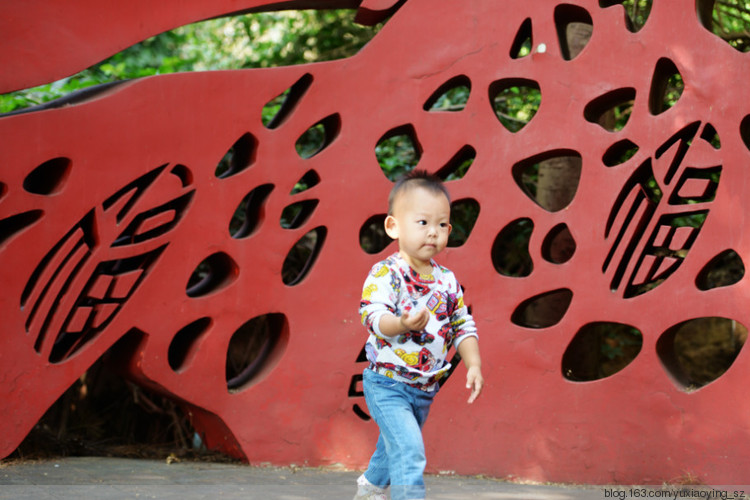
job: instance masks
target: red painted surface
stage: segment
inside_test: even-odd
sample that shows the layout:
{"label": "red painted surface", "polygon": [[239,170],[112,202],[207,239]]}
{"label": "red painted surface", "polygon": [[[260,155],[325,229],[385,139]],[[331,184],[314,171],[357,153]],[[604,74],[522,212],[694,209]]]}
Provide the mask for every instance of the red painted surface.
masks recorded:
{"label": "red painted surface", "polygon": [[[573,1],[591,16],[594,37],[572,61],[561,57],[553,1],[476,1],[408,0],[367,47],[351,59],[298,67],[158,76],[121,84],[73,105],[0,118],[0,271],[2,456],[12,452],[49,406],[108,349],[136,381],[184,403],[209,443],[254,463],[365,466],[378,430],[352,409],[365,407],[355,382],[364,365],[356,359],[366,337],[356,314],[363,277],[373,262],[394,248],[370,256],[359,247],[359,230],[370,217],[383,213],[390,185],[373,154],[376,143],[388,130],[411,124],[422,151],[419,167],[436,172],[467,144],[477,156],[465,178],[447,183],[455,199],[474,198],[482,209],[466,244],[446,251],[442,261],[460,276],[479,325],[487,386],[481,400],[467,408],[463,383],[449,382],[437,400],[425,432],[430,470],[588,483],[657,483],[690,474],[715,485],[750,481],[750,401],[744,391],[750,371],[745,348],[724,376],[692,393],[673,381],[656,352],[657,340],[674,325],[695,317],[722,316],[750,326],[747,276],[734,285],[701,292],[694,279],[709,261],[728,248],[747,256],[750,234],[745,228],[749,152],[740,135],[750,74],[747,56],[733,50],[699,24],[693,1],[656,2],[645,28],[635,34],[626,29],[622,9],[587,0]],[[193,20],[257,6],[263,2],[182,2],[180,10],[149,4],[149,11],[84,1],[55,17],[55,29],[34,29],[47,21],[35,16],[57,2],[6,2],[0,19],[26,19],[0,41],[0,54],[10,62],[42,57],[48,47],[69,55],[23,69],[4,62],[4,90],[58,79],[152,33]],[[574,383],[562,376],[561,357],[578,330],[591,321],[623,322],[643,331],[643,347],[633,362],[617,374],[594,382]],[[582,158],[580,184],[567,208],[552,213],[530,200],[514,180],[512,166],[543,153],[570,151]],[[253,379],[229,392],[224,364],[231,335],[249,319],[271,313],[278,340]],[[497,120],[488,97],[493,83],[506,79],[534,81],[542,92],[538,114],[519,133],[510,133]],[[490,249],[501,230],[520,217],[534,221],[529,251],[535,267],[528,277],[507,277],[494,270]],[[546,291],[571,290],[570,306],[556,325],[534,329],[510,321],[517,305]],[[653,115],[648,104],[655,69],[663,57],[672,62],[685,80],[685,91],[673,109]],[[319,227],[320,253],[302,281],[285,285],[281,272],[286,255],[301,237]],[[445,82],[461,74],[471,81],[471,96],[462,112],[426,112],[422,105]],[[270,129],[261,124],[262,106],[308,73],[313,80],[285,121]],[[631,119],[622,131],[611,132],[588,120],[601,108],[597,99],[621,88],[615,96],[635,97]],[[558,225],[565,222],[577,244],[574,255],[562,265],[545,260],[542,241]],[[246,194],[261,186],[255,227],[233,238],[228,223]],[[306,160],[295,153],[295,142],[308,128],[326,118],[330,142]],[[244,135],[248,160],[222,178],[214,174],[221,157]],[[307,199],[318,202],[298,228],[283,228],[279,221],[285,206]],[[662,222],[687,209],[708,211],[701,228],[670,231]],[[526,18],[532,19],[533,54],[515,60],[509,56],[515,35]],[[640,147],[635,156],[621,165],[606,167],[602,158],[612,145],[626,138]],[[208,257],[220,280],[188,291],[187,282],[199,263]],[[313,188],[291,195],[293,186],[312,169],[320,180]],[[715,195],[690,206],[670,203],[670,194],[698,198],[715,188]],[[660,259],[648,244],[683,251],[673,259]],[[720,170],[718,185],[696,175],[691,168]],[[652,174],[663,195],[639,198]],[[638,287],[664,272],[667,279],[650,291]],[[710,123],[722,141],[718,150],[709,144]],[[368,2],[386,9],[393,2]]]}

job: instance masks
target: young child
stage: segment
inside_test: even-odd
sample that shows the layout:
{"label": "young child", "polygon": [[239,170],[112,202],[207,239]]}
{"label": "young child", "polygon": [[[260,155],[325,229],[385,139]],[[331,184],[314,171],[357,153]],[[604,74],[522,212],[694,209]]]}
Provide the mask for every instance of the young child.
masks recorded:
{"label": "young child", "polygon": [[365,348],[370,365],[363,373],[363,387],[367,405],[380,430],[379,438],[367,470],[358,480],[358,491],[355,499],[385,499],[386,488],[390,485],[392,500],[423,499],[425,494],[423,475],[426,463],[425,452],[421,430],[440,381],[452,366],[446,360],[449,347],[455,346],[467,368],[467,387],[471,392],[468,402],[472,403],[482,391],[483,381],[475,323],[463,301],[462,289],[451,271],[435,263],[433,258],[446,247],[450,230],[450,201],[448,191],[438,178],[423,171],[413,171],[394,185],[389,197],[389,209],[385,224],[386,234],[398,241],[399,251],[372,267],[364,285],[359,314],[370,335]]}

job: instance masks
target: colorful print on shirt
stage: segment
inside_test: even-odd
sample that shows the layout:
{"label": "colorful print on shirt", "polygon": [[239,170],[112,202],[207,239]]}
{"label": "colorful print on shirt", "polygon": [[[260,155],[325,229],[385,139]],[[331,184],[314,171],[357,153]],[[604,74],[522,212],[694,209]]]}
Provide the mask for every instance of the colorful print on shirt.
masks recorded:
{"label": "colorful print on shirt", "polygon": [[[451,366],[445,359],[451,346],[457,346],[464,338],[477,337],[475,323],[464,303],[461,287],[451,271],[432,262],[433,270],[430,275],[419,275],[398,254],[394,254],[374,265],[364,283],[360,308],[361,321],[367,329],[369,336],[365,350],[372,368],[394,379],[426,391],[436,390],[437,384],[446,374]],[[426,308],[430,313],[428,323],[422,331],[411,331],[392,337],[386,337],[379,330],[378,325],[383,313],[399,316],[405,312],[417,312]]]}

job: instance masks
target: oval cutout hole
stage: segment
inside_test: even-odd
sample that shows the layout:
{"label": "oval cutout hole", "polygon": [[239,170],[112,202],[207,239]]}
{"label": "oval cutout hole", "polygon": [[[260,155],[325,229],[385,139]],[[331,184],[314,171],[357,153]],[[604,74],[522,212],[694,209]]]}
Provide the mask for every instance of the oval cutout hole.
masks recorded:
{"label": "oval cutout hole", "polygon": [[378,162],[385,176],[391,181],[395,181],[403,175],[414,169],[418,163],[422,153],[422,150],[417,138],[416,131],[412,125],[404,125],[390,130],[383,135],[378,141],[375,148],[375,154]]}
{"label": "oval cutout hole", "polygon": [[371,217],[362,225],[359,234],[360,247],[368,254],[376,254],[384,250],[393,241],[385,232],[384,224],[387,214],[379,214]]}
{"label": "oval cutout hole", "polygon": [[170,343],[168,350],[168,362],[171,368],[176,372],[182,371],[192,360],[197,352],[200,341],[212,323],[211,318],[207,317],[203,317],[188,324],[177,332]]}
{"label": "oval cutout hole", "polygon": [[540,107],[542,98],[539,84],[533,80],[519,79],[504,79],[493,82],[489,87],[489,98],[496,116],[502,125],[508,130],[513,133],[519,132],[524,127],[533,119]]}
{"label": "oval cutout hole", "polygon": [[319,203],[315,198],[311,200],[306,200],[294,203],[284,208],[281,215],[280,224],[283,229],[296,229],[302,226],[310,217]]}
{"label": "oval cutout hole", "polygon": [[750,151],[750,115],[746,115],[742,120],[740,124],[740,135],[745,146]]}
{"label": "oval cutout hole", "polygon": [[512,314],[511,321],[515,324],[522,327],[538,329],[550,327],[560,322],[566,313],[574,295],[571,290],[564,288],[543,293],[530,298],[518,305]]}
{"label": "oval cutout hole", "polygon": [[287,255],[282,266],[282,280],[285,285],[293,286],[299,284],[310,272],[323,246],[327,232],[327,230],[324,226],[320,226],[305,234],[292,248]]}
{"label": "oval cutout hole", "polygon": [[701,133],[700,137],[705,141],[711,145],[715,150],[721,150],[721,141],[718,132],[714,126],[710,123],[706,123]]}
{"label": "oval cutout hole", "polygon": [[522,277],[529,276],[533,269],[533,263],[529,251],[529,243],[534,225],[532,220],[528,218],[522,218],[511,222],[503,228],[494,240],[491,252],[491,257],[495,270],[502,275],[512,277]]}
{"label": "oval cutout hole", "polygon": [[296,151],[301,158],[306,159],[310,158],[320,153],[332,143],[339,134],[341,126],[341,120],[339,114],[333,114],[323,119],[312,126],[299,137],[295,144]]}
{"label": "oval cutout hole", "polygon": [[593,21],[591,16],[587,10],[581,7],[569,4],[561,4],[556,7],[554,11],[554,18],[558,36],[562,57],[566,60],[571,60],[578,56],[588,43],[592,35],[593,27]]}
{"label": "oval cutout hole", "polygon": [[235,281],[239,273],[239,268],[234,260],[227,254],[223,252],[217,252],[208,257],[199,264],[189,278],[186,290],[188,296],[194,298],[201,297],[216,292],[225,288]]}
{"label": "oval cutout hole", "polygon": [[604,154],[602,160],[605,166],[610,167],[616,166],[624,163],[633,157],[638,152],[639,148],[635,143],[627,139],[624,139],[610,146]]}
{"label": "oval cutout hole", "polygon": [[593,322],[585,325],[578,331],[564,352],[562,359],[562,373],[566,379],[576,382],[585,382],[603,379],[618,373],[632,362],[640,352],[643,344],[643,337],[639,330],[629,325],[615,322]]}
{"label": "oval cutout hole", "polygon": [[543,241],[541,250],[543,258],[549,262],[556,264],[562,264],[568,261],[574,255],[577,245],[568,227],[565,223],[560,223],[551,229]]}
{"label": "oval cutout hole", "polygon": [[661,335],[656,344],[657,353],[665,369],[677,387],[681,390],[688,392],[698,389],[718,379],[730,368],[743,346],[747,338],[747,328],[735,320],[719,317],[703,317],[686,321],[673,326]]}
{"label": "oval cutout hole", "polygon": [[533,39],[532,22],[531,18],[526,18],[522,23],[517,32],[512,43],[509,54],[512,59],[518,59],[529,55],[533,46]]}
{"label": "oval cutout hole", "polygon": [[225,154],[219,162],[215,170],[215,177],[223,179],[238,174],[251,166],[255,160],[257,141],[253,135],[249,133],[244,133]]}
{"label": "oval cutout hole", "polygon": [[657,115],[666,111],[675,105],[680,98],[684,89],[684,82],[682,76],[674,63],[669,58],[661,58],[656,65],[652,79],[649,97],[649,110],[653,115]]}
{"label": "oval cutout hole", "polygon": [[699,273],[696,279],[696,284],[697,288],[704,291],[725,286],[730,286],[737,283],[744,277],[745,267],[741,258],[733,249],[729,249],[722,252],[709,261]]}
{"label": "oval cutout hole", "polygon": [[449,80],[442,85],[428,98],[423,107],[424,111],[446,111],[453,112],[460,111],[464,109],[469,98],[471,89],[471,80],[465,75],[459,75]]}
{"label": "oval cutout hole", "polygon": [[578,152],[570,150],[557,150],[540,154],[518,162],[512,168],[513,177],[517,184],[526,195],[539,206],[550,212],[557,212],[566,208],[573,200],[576,194],[580,179],[582,168],[582,157]]}
{"label": "oval cutout hole", "polygon": [[469,169],[472,165],[476,157],[476,151],[471,145],[466,145],[459,150],[444,166],[440,168],[436,175],[437,176],[445,181],[451,181],[461,179],[465,176]]}
{"label": "oval cutout hole", "polygon": [[315,170],[310,170],[305,173],[295,185],[290,193],[292,195],[300,193],[305,191],[319,184],[321,179]]}
{"label": "oval cutout hole", "polygon": [[466,243],[474,227],[480,212],[480,205],[475,199],[463,199],[452,202],[450,217],[452,228],[448,241],[447,246],[452,247],[459,247]]}
{"label": "oval cutout hole", "polygon": [[265,203],[274,186],[270,184],[265,184],[255,188],[243,198],[234,213],[229,225],[229,230],[231,237],[239,239],[251,236],[264,220],[265,214]]}
{"label": "oval cutout hole", "polygon": [[301,77],[290,87],[276,97],[270,100],[262,109],[262,122],[265,127],[273,130],[283,124],[296,108],[313,81],[313,76],[307,72]]}
{"label": "oval cutout hole", "polygon": [[0,220],[0,248],[13,237],[15,236],[41,219],[44,214],[43,210],[30,210],[32,211],[23,212]]}
{"label": "oval cutout hole", "polygon": [[23,189],[30,193],[41,195],[49,195],[57,193],[63,188],[71,170],[71,160],[64,157],[58,157],[49,160],[39,165],[27,175],[23,182]]}
{"label": "oval cutout hole", "polygon": [[609,132],[619,132],[625,127],[631,116],[636,95],[636,89],[628,87],[613,90],[602,95],[594,99],[587,104],[584,109],[584,118],[591,123],[597,124]]}
{"label": "oval cutout hole", "polygon": [[245,323],[233,333],[228,346],[225,372],[228,389],[230,393],[236,393],[259,381],[262,377],[266,375],[276,366],[287,346],[289,337],[288,321],[282,313],[272,313],[255,317]]}

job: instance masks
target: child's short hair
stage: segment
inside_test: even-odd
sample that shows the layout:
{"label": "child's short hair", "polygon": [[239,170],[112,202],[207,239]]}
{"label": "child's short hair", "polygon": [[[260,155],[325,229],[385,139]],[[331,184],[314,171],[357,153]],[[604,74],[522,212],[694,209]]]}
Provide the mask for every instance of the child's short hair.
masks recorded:
{"label": "child's short hair", "polygon": [[408,190],[419,187],[423,188],[435,194],[444,194],[450,203],[450,194],[440,178],[424,170],[412,170],[397,180],[390,193],[388,200],[388,215],[392,215],[395,201],[398,196]]}

